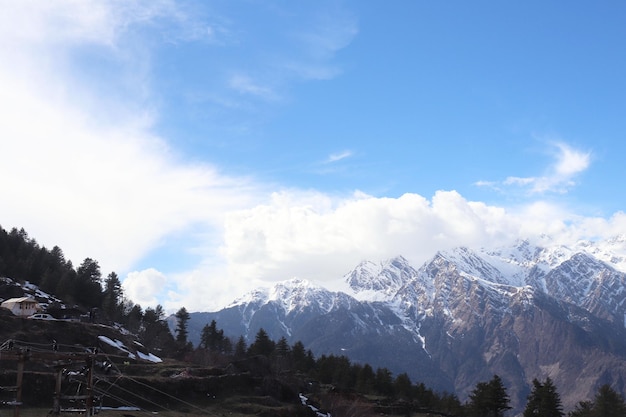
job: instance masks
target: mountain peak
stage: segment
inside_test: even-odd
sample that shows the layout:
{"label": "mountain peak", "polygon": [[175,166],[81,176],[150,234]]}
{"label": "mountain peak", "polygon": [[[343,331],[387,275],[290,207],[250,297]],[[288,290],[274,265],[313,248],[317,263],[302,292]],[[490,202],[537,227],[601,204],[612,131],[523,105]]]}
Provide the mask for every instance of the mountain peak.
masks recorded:
{"label": "mountain peak", "polygon": [[417,275],[417,271],[412,267],[407,259],[402,256],[397,256],[377,264],[370,261],[363,261],[354,269],[344,276],[344,280],[353,296],[359,300],[378,301],[388,300],[392,298],[399,289]]}
{"label": "mountain peak", "polygon": [[466,247],[458,247],[451,250],[438,252],[436,256],[443,260],[462,274],[482,279],[497,284],[516,285],[520,283],[516,282],[511,282],[507,275],[503,273],[500,269],[496,267],[486,258]]}

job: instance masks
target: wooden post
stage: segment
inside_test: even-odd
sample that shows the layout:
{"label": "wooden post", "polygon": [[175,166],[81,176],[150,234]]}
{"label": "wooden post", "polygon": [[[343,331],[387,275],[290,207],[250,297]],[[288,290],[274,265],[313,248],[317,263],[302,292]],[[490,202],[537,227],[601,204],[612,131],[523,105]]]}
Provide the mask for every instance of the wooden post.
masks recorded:
{"label": "wooden post", "polygon": [[93,378],[94,362],[95,362],[93,357],[89,356],[87,359],[88,370],[87,381],[87,391],[86,408],[85,417],[90,417],[92,416],[94,400],[93,391]]}
{"label": "wooden post", "polygon": [[63,367],[59,366],[57,369],[56,382],[53,406],[53,410],[52,411],[54,415],[59,415],[61,408],[60,402],[63,373]]}
{"label": "wooden post", "polygon": [[22,393],[22,389],[24,368],[25,356],[23,352],[20,352],[18,360],[16,391],[16,396],[14,410],[14,417],[19,417],[20,413],[20,409]]}

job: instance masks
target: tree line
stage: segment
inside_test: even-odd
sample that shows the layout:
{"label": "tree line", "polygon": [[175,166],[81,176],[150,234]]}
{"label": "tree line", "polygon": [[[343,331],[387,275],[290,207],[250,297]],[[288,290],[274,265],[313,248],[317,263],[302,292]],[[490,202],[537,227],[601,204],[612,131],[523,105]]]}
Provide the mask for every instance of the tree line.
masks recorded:
{"label": "tree line", "polygon": [[22,281],[27,281],[37,286],[43,291],[63,300],[70,305],[76,305],[85,311],[97,311],[102,321],[113,321],[131,325],[136,324],[141,307],[124,296],[121,282],[117,274],[113,271],[104,278],[97,260],[86,257],[78,267],[74,267],[72,261],[66,259],[61,248],[55,245],[52,249],[41,246],[23,229],[12,228],[9,233],[0,226],[0,275]]}
{"label": "tree line", "polygon": [[[369,364],[352,363],[346,356],[324,355],[317,358],[299,341],[290,346],[285,337],[275,341],[271,340],[263,327],[258,331],[253,342],[248,346],[242,335],[234,344],[217,325],[214,319],[202,328],[200,345],[194,349],[186,339],[189,314],[183,306],[176,314],[177,324],[175,332],[179,348],[186,350],[187,359],[206,365],[258,356],[267,357],[273,373],[296,372],[320,383],[331,385],[342,391],[353,391],[365,395],[377,395],[403,401],[413,411],[435,412],[457,417],[504,417],[511,408],[509,395],[501,378],[495,374],[491,380],[477,383],[466,402],[462,403],[455,394],[435,392],[421,383],[413,383],[405,372],[395,376],[385,367],[375,369]],[[543,381],[534,378],[523,414],[524,417],[565,417],[560,395],[552,380],[548,377]],[[607,384],[601,386],[593,401],[580,401],[573,410],[567,413],[567,417],[626,417],[626,403],[618,393]]]}
{"label": "tree line", "polygon": [[[78,306],[79,310],[90,314],[91,318],[99,322],[120,324],[146,341],[146,347],[166,357],[171,357],[180,350],[169,329],[162,306],[144,309],[124,295],[121,281],[114,271],[103,277],[98,261],[87,257],[76,269],[71,260],[66,260],[63,251],[56,245],[50,250],[42,246],[23,229],[13,228],[8,232],[0,226],[0,276],[12,278],[17,281],[27,281],[37,286],[43,291],[60,299],[71,306]],[[21,296],[19,288],[3,288],[3,292],[7,297]],[[54,310],[56,306],[51,305],[48,310]]]}

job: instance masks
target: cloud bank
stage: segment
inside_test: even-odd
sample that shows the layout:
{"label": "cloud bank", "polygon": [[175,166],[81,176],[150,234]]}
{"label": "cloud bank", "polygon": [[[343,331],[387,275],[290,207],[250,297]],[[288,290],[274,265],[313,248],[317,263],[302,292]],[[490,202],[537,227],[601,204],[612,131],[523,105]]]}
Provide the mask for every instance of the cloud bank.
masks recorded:
{"label": "cloud bank", "polygon": [[557,205],[539,201],[515,208],[506,208],[468,200],[455,191],[439,191],[429,199],[416,194],[406,194],[396,198],[381,198],[358,193],[341,199],[317,192],[301,192],[292,190],[272,194],[269,202],[248,209],[233,211],[226,216],[219,262],[213,257],[211,266],[200,267],[180,278],[180,291],[170,291],[170,298],[183,301],[193,309],[208,310],[224,306],[235,298],[234,294],[241,294],[253,287],[296,277],[313,280],[331,288],[340,281],[343,275],[363,260],[379,261],[402,254],[418,267],[438,251],[460,246],[491,247],[513,243],[517,239],[539,239],[546,234],[556,243],[568,245],[582,239],[607,239],[619,234],[626,234],[626,215],[620,211],[608,219],[579,216]]}

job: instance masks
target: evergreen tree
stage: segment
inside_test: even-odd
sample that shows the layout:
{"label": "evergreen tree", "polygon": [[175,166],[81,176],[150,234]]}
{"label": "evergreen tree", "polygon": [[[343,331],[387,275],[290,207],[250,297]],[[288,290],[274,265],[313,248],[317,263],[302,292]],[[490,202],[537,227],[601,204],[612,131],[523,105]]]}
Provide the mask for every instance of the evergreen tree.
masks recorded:
{"label": "evergreen tree", "polygon": [[257,355],[270,356],[275,348],[275,344],[269,337],[266,331],[262,327],[257,333],[255,338],[255,342],[250,346],[248,351],[250,355]]}
{"label": "evergreen tree", "polygon": [[294,366],[297,371],[306,372],[310,371],[315,365],[315,361],[310,350],[307,351],[301,341],[297,341],[291,348],[291,353],[293,361]]}
{"label": "evergreen tree", "polygon": [[581,401],[576,405],[575,409],[568,414],[568,417],[593,417],[593,402],[589,401]]}
{"label": "evergreen tree", "polygon": [[523,416],[526,417],[562,417],[564,414],[560,397],[551,379],[548,377],[543,384],[536,379],[533,380],[533,388],[528,398],[528,401]]}
{"label": "evergreen tree", "polygon": [[288,344],[287,340],[284,336],[279,339],[275,346],[275,354],[278,356],[283,357],[287,357],[290,353],[290,348]]}
{"label": "evergreen tree", "polygon": [[247,346],[246,342],[243,336],[240,336],[235,346],[234,355],[235,359],[243,359],[246,355],[248,349]]}
{"label": "evergreen tree", "polygon": [[393,393],[393,382],[392,373],[386,368],[377,368],[375,375],[374,387],[377,392],[383,395],[391,396]]}
{"label": "evergreen tree", "polygon": [[54,293],[60,298],[64,300],[73,304],[78,301],[75,296],[74,291],[75,284],[76,278],[76,273],[73,269],[62,275],[55,288]]}
{"label": "evergreen tree", "polygon": [[107,277],[105,281],[105,288],[103,293],[102,308],[104,312],[108,317],[109,319],[117,321],[121,319],[122,311],[121,306],[122,308],[123,291],[121,282],[118,276],[115,272],[111,272]]}
{"label": "evergreen tree", "polygon": [[356,387],[357,390],[362,393],[368,394],[373,392],[375,383],[375,374],[373,369],[370,364],[365,363],[359,370],[357,374]]}
{"label": "evergreen tree", "polygon": [[415,393],[415,397],[418,403],[422,407],[428,408],[432,407],[435,402],[435,396],[432,390],[426,387],[424,383],[420,382],[414,389]]}
{"label": "evergreen tree", "polygon": [[176,331],[175,329],[176,337],[176,342],[182,347],[187,344],[188,332],[188,322],[190,319],[190,315],[185,307],[181,307],[175,314],[177,322]]}
{"label": "evergreen tree", "polygon": [[332,383],[337,386],[344,389],[351,389],[355,386],[356,380],[356,374],[353,370],[353,368],[350,361],[347,357],[342,355],[343,356],[332,356],[331,358],[333,362],[332,367],[333,370],[332,375]]}
{"label": "evergreen tree", "polygon": [[227,337],[224,337],[223,341],[222,339],[222,353],[229,355],[233,353],[233,347],[231,339]]}
{"label": "evergreen tree", "polygon": [[280,373],[285,371],[289,371],[293,369],[293,363],[290,346],[289,345],[286,338],[283,336],[275,343],[275,347],[272,356],[272,365],[275,372]]}
{"label": "evergreen tree", "polygon": [[626,404],[622,396],[612,389],[610,385],[604,384],[599,389],[593,401],[582,401],[577,404],[574,410],[567,415],[570,417],[621,417],[626,416]]}
{"label": "evergreen tree", "polygon": [[217,328],[217,324],[215,320],[212,320],[210,324],[206,324],[202,329],[201,336],[200,347],[206,350],[213,351],[221,352],[225,352],[227,338],[225,338],[223,330]]}
{"label": "evergreen tree", "polygon": [[77,270],[77,271],[74,289],[74,296],[77,302],[87,307],[101,307],[101,300],[102,290],[101,281],[101,272],[97,261],[90,258],[86,258]]}
{"label": "evergreen tree", "polygon": [[[67,293],[60,293],[56,291],[59,282],[64,275],[75,274],[71,264],[65,261],[62,251],[57,245],[50,252],[44,247],[40,247],[35,240],[30,238],[24,229],[13,228],[9,234],[0,227],[0,276],[6,276],[18,281],[29,281],[44,290],[70,302],[74,301],[73,293],[74,285],[66,285],[62,288],[67,289]],[[67,284],[71,280],[65,280]]]}
{"label": "evergreen tree", "polygon": [[332,379],[334,371],[334,359],[333,355],[328,356],[324,355],[318,358],[315,364],[315,371],[316,377],[321,383],[328,384],[332,383]]}
{"label": "evergreen tree", "polygon": [[442,412],[454,416],[458,416],[463,415],[463,407],[460,401],[456,395],[444,392],[440,397],[438,401],[438,409]]}
{"label": "evergreen tree", "polygon": [[125,318],[124,317],[125,325],[130,331],[135,333],[139,331],[142,322],[143,316],[142,309],[140,305],[136,304],[129,300],[124,300],[123,307]]}
{"label": "evergreen tree", "polygon": [[177,348],[175,340],[164,318],[163,307],[158,304],[155,309],[148,308],[144,311],[140,335],[146,348],[152,351],[158,352],[167,356],[175,354]]}
{"label": "evergreen tree", "polygon": [[[150,307],[147,307],[145,311],[143,316],[143,320],[144,326],[150,325],[155,323],[161,320],[163,318],[158,315],[157,310]],[[160,307],[160,305],[156,307]]]}
{"label": "evergreen tree", "polygon": [[154,313],[157,321],[163,321],[165,318],[165,313],[164,309],[162,305],[158,304],[154,309]]}
{"label": "evergreen tree", "polygon": [[216,340],[217,330],[216,321],[212,320],[210,324],[205,324],[201,332],[200,347],[206,350],[216,350]]}
{"label": "evergreen tree", "polygon": [[407,399],[411,398],[412,394],[412,384],[408,374],[404,373],[400,373],[402,374],[397,375],[394,381],[393,385],[395,396],[400,398]]}
{"label": "evergreen tree", "polygon": [[593,417],[622,417],[626,416],[626,405],[623,398],[607,384],[603,384],[599,389],[594,401],[593,412]]}
{"label": "evergreen tree", "polygon": [[505,411],[511,409],[510,404],[510,399],[503,384],[501,378],[495,374],[491,381],[487,382],[479,382],[476,387],[469,396],[468,410],[471,416],[480,417],[502,417]]}

